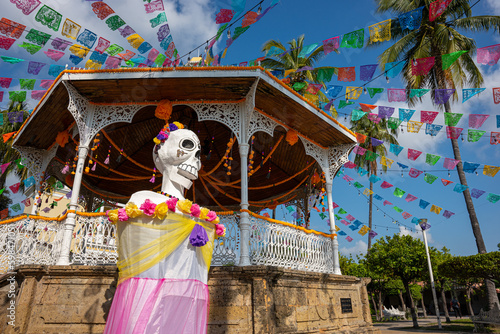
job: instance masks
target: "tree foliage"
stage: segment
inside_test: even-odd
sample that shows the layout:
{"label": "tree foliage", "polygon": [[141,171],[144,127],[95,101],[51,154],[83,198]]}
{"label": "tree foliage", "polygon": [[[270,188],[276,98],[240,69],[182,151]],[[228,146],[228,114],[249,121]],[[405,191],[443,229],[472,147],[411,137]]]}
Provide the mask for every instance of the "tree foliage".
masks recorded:
{"label": "tree foliage", "polygon": [[483,254],[479,254],[468,256],[460,256],[454,257],[442,263],[438,266],[438,270],[448,277],[452,279],[470,280],[476,278],[484,278],[500,280],[500,251],[492,252]]}
{"label": "tree foliage", "polygon": [[417,280],[420,280],[427,271],[427,267],[425,250],[423,242],[408,235],[400,235],[396,234],[393,236],[387,236],[378,240],[372,247],[366,257],[369,269],[394,279],[401,279],[405,290],[406,296],[410,303],[414,327],[418,329],[417,315],[410,289],[410,283]]}

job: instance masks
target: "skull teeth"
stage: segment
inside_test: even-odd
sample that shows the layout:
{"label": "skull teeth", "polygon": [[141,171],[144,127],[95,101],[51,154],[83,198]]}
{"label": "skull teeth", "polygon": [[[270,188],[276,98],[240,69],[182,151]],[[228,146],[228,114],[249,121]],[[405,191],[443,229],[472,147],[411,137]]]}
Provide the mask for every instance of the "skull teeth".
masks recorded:
{"label": "skull teeth", "polygon": [[192,175],[195,177],[197,176],[197,171],[196,167],[186,164],[182,164],[178,166],[179,169]]}

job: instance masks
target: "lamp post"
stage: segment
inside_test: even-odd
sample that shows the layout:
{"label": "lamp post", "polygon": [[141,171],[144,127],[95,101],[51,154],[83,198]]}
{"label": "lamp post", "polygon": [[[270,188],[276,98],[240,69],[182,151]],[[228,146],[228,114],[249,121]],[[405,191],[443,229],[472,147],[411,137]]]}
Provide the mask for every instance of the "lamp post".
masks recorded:
{"label": "lamp post", "polygon": [[440,314],[437,297],[436,293],[435,288],[433,273],[431,261],[429,252],[427,239],[426,234],[426,229],[430,228],[430,224],[427,224],[427,219],[421,219],[420,224],[422,231],[424,242],[426,253],[428,265],[430,277],[431,287],[437,318],[438,324],[438,329],[442,329]]}

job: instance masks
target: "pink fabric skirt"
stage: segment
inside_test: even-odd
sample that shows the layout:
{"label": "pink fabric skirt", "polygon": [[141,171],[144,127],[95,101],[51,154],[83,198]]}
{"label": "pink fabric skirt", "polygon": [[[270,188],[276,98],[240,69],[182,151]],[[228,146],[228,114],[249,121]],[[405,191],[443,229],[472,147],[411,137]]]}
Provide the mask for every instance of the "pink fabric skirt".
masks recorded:
{"label": "pink fabric skirt", "polygon": [[207,330],[207,322],[209,294],[207,285],[197,280],[191,279],[162,279],[140,278],[130,278],[118,285],[107,320],[104,334],[149,334],[172,333],[179,334],[183,333],[204,334]]}

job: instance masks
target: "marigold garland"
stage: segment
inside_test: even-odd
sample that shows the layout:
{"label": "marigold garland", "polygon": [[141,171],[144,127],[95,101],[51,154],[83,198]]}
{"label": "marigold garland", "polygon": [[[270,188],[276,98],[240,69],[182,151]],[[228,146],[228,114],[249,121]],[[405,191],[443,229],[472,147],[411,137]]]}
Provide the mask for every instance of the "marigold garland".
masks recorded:
{"label": "marigold garland", "polygon": [[203,208],[187,199],[179,200],[174,197],[172,197],[164,202],[157,204],[148,199],[146,199],[139,208],[134,202],[128,202],[125,208],[109,210],[105,213],[111,223],[115,224],[119,221],[124,222],[129,220],[129,218],[136,218],[142,215],[150,216],[154,218],[163,219],[168,216],[169,212],[175,213],[177,210],[186,215],[214,224],[216,228],[216,234],[219,236],[225,236],[225,229],[224,225],[218,223],[221,221],[216,212],[212,211],[207,208]]}
{"label": "marigold garland", "polygon": [[253,216],[257,218],[265,220],[272,223],[275,223],[289,227],[302,231],[309,234],[314,234],[324,236],[333,239],[338,234],[328,234],[314,230],[303,228],[305,227],[298,226],[290,223],[277,220],[263,216],[257,214],[245,209],[242,209],[239,211],[248,213]]}

